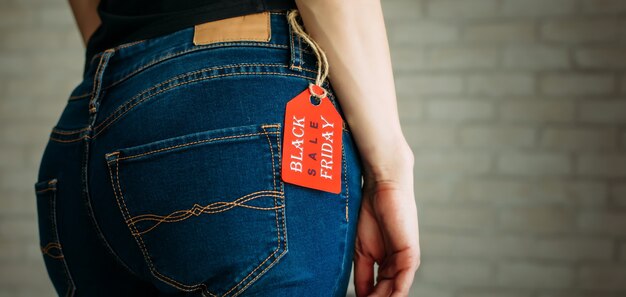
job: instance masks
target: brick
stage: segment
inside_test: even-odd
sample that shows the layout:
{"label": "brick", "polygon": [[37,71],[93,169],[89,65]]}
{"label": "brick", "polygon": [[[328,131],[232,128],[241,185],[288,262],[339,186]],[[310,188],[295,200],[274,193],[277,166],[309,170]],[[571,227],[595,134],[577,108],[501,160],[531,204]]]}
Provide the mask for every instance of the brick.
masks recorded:
{"label": "brick", "polygon": [[451,196],[453,191],[454,183],[449,181],[443,180],[439,178],[429,178],[419,177],[415,176],[414,179],[414,187],[420,191],[415,191],[415,198],[417,203],[421,203],[425,201],[444,201],[449,200]]}
{"label": "brick", "polygon": [[[64,73],[64,75],[71,75],[75,77],[81,77],[83,68],[82,66],[83,52],[65,51],[56,51],[50,50],[44,55],[34,55],[25,53],[17,52],[6,53],[0,56],[0,75],[23,78],[33,76],[42,73],[49,73],[50,69],[54,69],[57,73]],[[36,86],[31,80],[31,85]]]}
{"label": "brick", "polygon": [[592,49],[584,49],[576,50],[574,57],[577,65],[581,68],[598,69],[621,69],[626,68],[626,48],[596,48]]}
{"label": "brick", "polygon": [[[31,119],[31,123],[28,125],[39,125],[37,134],[42,135],[46,129],[51,129],[52,127],[59,118],[61,114],[61,111],[55,113],[55,110],[62,109],[65,103],[60,103],[56,106],[46,110],[46,107],[51,105],[43,103],[39,100],[33,100],[25,98],[12,98],[5,104],[0,104],[0,114],[3,114],[3,120],[12,120],[19,121],[27,118]],[[26,106],[26,102],[33,102],[33,106]],[[48,138],[46,134],[44,138]],[[18,101],[23,99],[23,101],[19,102]]]}
{"label": "brick", "polygon": [[492,102],[484,101],[471,101],[460,99],[435,99],[437,100],[432,100],[427,103],[427,115],[429,119],[452,121],[481,120],[484,120],[493,118],[495,114],[495,108]]}
{"label": "brick", "polygon": [[493,230],[496,225],[497,218],[494,210],[482,207],[468,207],[456,208],[447,206],[442,207],[426,205],[422,207],[420,219],[420,225],[427,229],[442,230],[472,231],[477,232],[488,230]]}
{"label": "brick", "polygon": [[38,228],[36,218],[12,217],[0,217],[0,237],[4,240],[15,242],[20,242],[24,243],[31,242],[38,242]]}
{"label": "brick", "polygon": [[610,261],[613,257],[613,241],[609,239],[603,239],[579,237],[553,238],[535,238],[531,237],[516,241],[509,242],[510,246],[506,249],[517,251],[521,254],[526,254],[533,259],[552,260],[558,260],[571,262],[594,261]]}
{"label": "brick", "polygon": [[387,31],[389,43],[393,45],[414,45],[435,44],[448,43],[453,42],[459,39],[459,28],[455,25],[446,22],[428,21],[419,21],[417,22],[398,22],[390,23]]}
{"label": "brick", "polygon": [[622,0],[582,0],[582,13],[599,14],[617,14],[621,13],[626,12],[626,3]]}
{"label": "brick", "polygon": [[59,3],[42,0],[5,0],[2,5],[5,6],[16,8],[34,10],[34,8],[44,9],[53,8],[59,8]]}
{"label": "brick", "polygon": [[485,235],[484,233],[475,233],[471,235],[467,233],[455,234],[450,234],[438,231],[425,230],[420,233],[420,242],[422,257],[425,259],[429,258],[434,259],[448,259],[453,260],[459,258],[463,259],[468,258],[477,259],[492,258],[498,255],[498,250],[495,245],[499,242],[492,236]]}
{"label": "brick", "polygon": [[572,43],[587,43],[608,42],[617,41],[619,37],[619,21],[613,18],[609,19],[578,20],[569,19],[563,20],[550,20],[543,23],[540,31],[540,35],[543,40],[550,41]]}
{"label": "brick", "polygon": [[626,282],[624,281],[626,278],[626,267],[622,265],[590,264],[592,265],[585,265],[579,270],[577,282],[578,286],[585,289],[593,289],[606,291],[607,290],[613,290],[622,292],[626,291]]}
{"label": "brick", "polygon": [[578,156],[576,166],[576,174],[583,176],[610,177],[626,177],[626,154],[619,154],[614,153],[610,154],[597,155],[593,154],[582,154]]}
{"label": "brick", "polygon": [[499,228],[508,232],[519,232],[537,234],[558,234],[570,233],[575,227],[576,216],[572,209],[562,208],[532,207],[534,208],[519,208],[502,210],[499,214]]}
{"label": "brick", "polygon": [[500,120],[507,122],[524,122],[536,124],[538,123],[555,122],[572,122],[575,116],[575,106],[572,102],[564,101],[523,100],[525,101],[519,101],[503,102],[500,107]]}
{"label": "brick", "polygon": [[390,50],[390,55],[392,60],[392,64],[394,72],[407,71],[411,71],[417,69],[425,69],[425,63],[424,50],[418,46],[403,46],[401,47],[392,47]]}
{"label": "brick", "polygon": [[8,170],[12,168],[18,168],[22,166],[26,163],[26,157],[24,149],[20,147],[3,145],[0,149],[3,152],[0,155],[0,170]]}
{"label": "brick", "polygon": [[467,24],[463,29],[463,40],[473,42],[487,43],[491,42],[502,43],[520,43],[531,42],[536,40],[534,24],[527,22],[499,21],[489,21],[491,22],[471,23]]}
{"label": "brick", "polygon": [[581,151],[603,150],[607,150],[616,148],[616,132],[612,129],[587,128],[573,127],[566,128],[548,128],[542,131],[540,135],[540,146],[546,148],[550,148],[562,150]]}
{"label": "brick", "polygon": [[613,256],[613,240],[578,236],[540,237],[535,234],[521,235],[513,235],[507,231],[503,234],[480,233],[472,234],[467,233],[459,234],[453,234],[424,230],[420,236],[421,240],[422,254],[429,258],[450,260],[463,259],[469,258],[502,262],[506,260],[533,261],[557,261],[567,263],[590,261],[610,261]]}
{"label": "brick", "polygon": [[497,1],[495,0],[430,0],[428,3],[427,15],[432,17],[455,18],[474,18],[487,17],[496,15]]}
{"label": "brick", "polygon": [[539,294],[538,297],[621,297],[621,295],[617,295],[611,292],[591,291],[584,292],[584,290],[578,288],[570,289],[572,288],[568,289],[555,291],[550,291],[544,292]]}
{"label": "brick", "polygon": [[424,67],[430,69],[474,69],[493,68],[497,65],[498,57],[498,50],[491,47],[475,47],[462,46],[458,47],[444,47],[434,48],[426,52],[424,62]]}
{"label": "brick", "polygon": [[[59,118],[66,104],[66,100],[70,93],[54,95],[59,93],[51,90],[48,95],[40,96],[32,96],[28,94],[39,92],[35,89],[45,89],[42,87],[33,87],[23,91],[23,93],[16,96],[6,96],[7,100],[0,105],[0,112],[3,116],[3,120],[8,121],[22,121],[25,119],[31,119],[29,125],[39,125],[42,131],[51,128]],[[56,89],[63,89],[60,85]],[[42,100],[43,97],[47,100]],[[0,93],[7,93],[1,91]]]}
{"label": "brick", "polygon": [[0,242],[0,249],[3,253],[0,253],[0,265],[8,263],[32,263],[43,262],[43,258],[42,253],[38,244],[34,242],[24,242],[7,241],[3,242]]}
{"label": "brick", "polygon": [[50,297],[57,296],[51,283],[48,280],[48,286],[45,286],[42,284],[36,287],[32,286],[24,287],[8,287],[0,288],[0,297],[30,297],[34,296],[43,297]]}
{"label": "brick", "polygon": [[458,94],[462,92],[463,88],[463,81],[461,77],[456,75],[447,75],[443,74],[439,75],[421,75],[413,74],[411,75],[404,75],[399,77],[395,80],[397,93],[400,100],[411,100],[418,95],[449,94]]}
{"label": "brick", "polygon": [[505,290],[497,289],[470,289],[459,293],[458,297],[529,297],[534,296],[529,292],[510,292],[511,290],[503,289]]}
{"label": "brick", "polygon": [[2,207],[0,207],[0,216],[6,215],[15,216],[17,215],[22,216],[34,217],[36,213],[36,204],[35,193],[34,189],[30,191],[31,195],[20,195],[12,193],[4,193],[3,196]]}
{"label": "brick", "polygon": [[449,286],[468,285],[472,285],[477,286],[490,284],[492,280],[494,271],[490,264],[483,261],[453,261],[455,262],[432,260],[430,261],[426,260],[419,266],[424,272],[419,279],[431,284],[436,284]]}
{"label": "brick", "polygon": [[33,189],[33,185],[36,180],[37,176],[37,168],[31,168],[22,167],[16,168],[8,172],[0,171],[0,190],[2,193],[11,192],[22,192],[27,191],[31,193]]}
{"label": "brick", "polygon": [[435,176],[444,174],[453,175],[460,175],[482,174],[488,172],[490,168],[490,158],[488,154],[480,153],[458,152],[444,152],[438,151],[436,152],[421,152],[415,156],[414,168],[416,168],[415,175],[420,176]]}
{"label": "brick", "polygon": [[558,260],[574,262],[587,261],[610,261],[613,256],[613,241],[606,239],[578,238],[524,238],[521,240],[503,240],[509,245],[502,244],[508,250],[517,251],[519,256],[526,255],[534,259],[551,260]]}
{"label": "brick", "polygon": [[626,207],[626,183],[619,183],[621,184],[616,184],[611,187],[611,189],[610,193],[612,202],[619,206],[624,207]]}
{"label": "brick", "polygon": [[0,139],[2,139],[4,145],[39,145],[43,142],[47,141],[50,131],[52,127],[47,127],[35,122],[34,123],[28,122],[14,122],[0,121],[2,124],[0,127]]}
{"label": "brick", "polygon": [[492,206],[538,206],[542,205],[561,206],[566,206],[579,205],[588,207],[605,205],[608,194],[608,190],[607,185],[601,182],[579,180],[575,181],[571,181],[544,179],[536,180],[522,180],[518,178],[511,179],[495,178],[484,178],[482,179],[466,179],[460,182],[453,197],[458,197],[459,200],[477,203],[483,203]]}
{"label": "brick", "polygon": [[[413,284],[409,292],[409,296],[418,296],[441,297],[451,297],[455,296],[452,288],[443,288],[440,286],[433,285],[426,283],[421,282],[417,279]],[[418,274],[420,271],[418,269]]]}
{"label": "brick", "polygon": [[499,263],[497,275],[497,283],[502,286],[521,287],[537,289],[542,288],[556,289],[563,288],[569,288],[573,283],[575,275],[573,267],[568,265],[552,264],[541,264],[518,262],[510,263]]}
{"label": "brick", "polygon": [[420,4],[419,1],[381,1],[383,12],[385,19],[396,20],[413,20],[417,19],[424,13]]}
{"label": "brick", "polygon": [[0,37],[3,41],[0,45],[0,51],[28,51],[36,53],[41,50],[40,48],[43,44],[47,50],[75,50],[77,45],[81,45],[80,35],[76,32],[72,31],[71,32],[65,31],[52,30],[44,27],[45,28],[33,28],[18,30],[0,30]]}
{"label": "brick", "polygon": [[409,121],[409,122],[424,118],[424,102],[419,100],[397,100],[397,104],[399,116],[401,121]]}
{"label": "brick", "polygon": [[517,0],[503,0],[501,9],[503,15],[508,16],[553,16],[570,15],[574,13],[576,9],[576,2],[571,0],[553,0],[549,1],[537,0],[525,0],[521,1]]}
{"label": "brick", "polygon": [[459,128],[459,141],[462,146],[471,147],[482,147],[488,149],[499,149],[513,147],[533,147],[535,140],[535,134],[534,129],[528,127],[504,125],[495,127],[492,125],[466,125]]}
{"label": "brick", "polygon": [[615,82],[613,76],[609,74],[589,74],[570,73],[566,74],[551,74],[547,75],[540,80],[540,91],[545,94],[554,95],[592,95],[607,94],[613,91]]}
{"label": "brick", "polygon": [[65,7],[49,7],[51,8],[40,9],[36,10],[37,14],[36,15],[38,25],[46,27],[50,27],[61,28],[66,30],[77,30],[73,15],[72,10]]}
{"label": "brick", "polygon": [[502,174],[538,176],[553,175],[568,175],[572,170],[570,159],[566,154],[546,152],[540,153],[521,153],[510,152],[500,154],[497,159],[497,171]]}
{"label": "brick", "polygon": [[626,123],[626,101],[618,100],[595,100],[593,101],[585,101],[580,103],[579,112],[581,121],[595,123]]}
{"label": "brick", "polygon": [[44,285],[51,282],[45,270],[43,259],[42,261],[34,263],[20,263],[4,264],[0,271],[0,288],[5,287],[16,287],[25,288],[37,284]]}
{"label": "brick", "polygon": [[[44,108],[51,109],[47,112],[52,114],[61,112],[71,92],[81,81],[81,76],[77,75],[75,76],[70,73],[64,73],[68,76],[59,77],[58,73],[57,75],[42,73],[38,73],[30,76],[26,79],[22,77],[17,77],[11,76],[3,81],[3,85],[0,89],[0,96],[7,99],[3,104],[10,104],[8,108],[0,106],[1,110],[7,110],[24,109],[27,107],[35,109],[40,108]],[[33,113],[38,114],[38,109]]]}
{"label": "brick", "polygon": [[474,74],[468,76],[468,93],[476,95],[501,96],[504,95],[522,95],[531,94],[534,92],[535,82],[532,75],[523,73],[514,74],[497,73],[499,74]]}
{"label": "brick", "polygon": [[0,28],[7,29],[12,29],[17,30],[26,28],[31,29],[36,26],[36,10],[31,9],[29,10],[19,8],[11,7],[2,7],[2,16],[0,19]]}
{"label": "brick", "polygon": [[626,212],[587,211],[578,215],[577,221],[579,228],[583,231],[592,233],[597,235],[602,234],[621,236],[626,232]]}
{"label": "brick", "polygon": [[455,128],[449,125],[443,125],[421,123],[417,124],[403,125],[403,128],[407,141],[412,148],[423,148],[446,147],[454,147],[455,143]]}
{"label": "brick", "polygon": [[566,69],[570,67],[568,50],[562,47],[539,45],[534,45],[532,46],[522,46],[508,47],[504,50],[503,65],[505,68],[524,69],[534,69],[538,70],[551,69]]}

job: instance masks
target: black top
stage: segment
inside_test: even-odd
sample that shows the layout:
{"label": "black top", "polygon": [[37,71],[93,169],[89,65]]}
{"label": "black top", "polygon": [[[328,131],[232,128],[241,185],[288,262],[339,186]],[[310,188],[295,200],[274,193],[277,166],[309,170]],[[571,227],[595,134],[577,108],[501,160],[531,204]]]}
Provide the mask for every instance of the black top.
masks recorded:
{"label": "black top", "polygon": [[177,31],[181,29],[210,21],[260,12],[268,10],[296,8],[295,0],[101,0],[98,6],[98,13],[102,22],[88,41],[86,51],[87,63],[98,52],[126,43],[159,36]]}

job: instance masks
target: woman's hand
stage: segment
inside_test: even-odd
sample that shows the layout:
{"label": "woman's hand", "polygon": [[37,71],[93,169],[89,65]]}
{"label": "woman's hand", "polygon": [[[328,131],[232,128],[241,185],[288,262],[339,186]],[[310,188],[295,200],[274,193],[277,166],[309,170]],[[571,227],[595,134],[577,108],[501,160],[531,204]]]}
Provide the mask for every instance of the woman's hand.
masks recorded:
{"label": "woman's hand", "polygon": [[[358,222],[354,261],[355,265],[354,280],[357,297],[373,296],[398,297],[408,295],[415,273],[420,263],[420,254],[417,215],[413,189],[413,155],[409,148],[408,153],[397,154],[392,160],[383,162],[375,169],[364,168],[364,175],[363,198]],[[379,267],[375,287],[374,283],[373,266],[374,262],[378,263]]]}

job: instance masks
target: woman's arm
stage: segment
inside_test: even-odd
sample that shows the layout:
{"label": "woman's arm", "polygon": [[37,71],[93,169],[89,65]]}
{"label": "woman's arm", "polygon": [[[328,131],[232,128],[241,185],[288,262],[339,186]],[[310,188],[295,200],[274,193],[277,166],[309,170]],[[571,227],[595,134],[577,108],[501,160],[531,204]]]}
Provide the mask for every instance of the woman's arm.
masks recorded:
{"label": "woman's arm", "polygon": [[[417,213],[413,189],[413,154],[402,133],[397,108],[394,81],[387,37],[380,0],[295,0],[307,32],[318,44],[326,54],[329,66],[329,78],[362,158],[364,166],[363,200],[358,225],[355,256],[355,285],[358,297],[373,293],[377,296],[407,296],[414,274],[418,267],[420,254],[418,232]],[[375,288],[372,269],[375,261],[379,266],[377,282]]]}
{"label": "woman's arm", "polygon": [[98,27],[100,25],[101,21],[97,12],[97,7],[100,1],[101,0],[68,0],[70,5],[77,25],[81,34],[83,41],[83,45],[86,45],[88,40]]}

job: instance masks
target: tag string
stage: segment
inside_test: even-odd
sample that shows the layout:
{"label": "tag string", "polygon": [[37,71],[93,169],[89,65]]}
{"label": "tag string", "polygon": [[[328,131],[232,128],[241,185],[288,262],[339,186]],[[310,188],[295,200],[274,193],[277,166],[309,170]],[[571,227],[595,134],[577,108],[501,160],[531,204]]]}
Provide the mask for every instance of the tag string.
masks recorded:
{"label": "tag string", "polygon": [[318,63],[318,68],[316,80],[316,85],[325,92],[321,95],[314,92],[310,83],[309,89],[314,96],[321,98],[325,97],[327,92],[323,87],[322,89],[322,84],[325,80],[328,75],[329,69],[327,58],[324,52],[318,44],[305,32],[303,28],[296,19],[299,15],[299,11],[296,9],[292,9],[287,15],[289,23],[294,30],[294,32],[307,42],[313,50],[313,51],[317,58]]}

